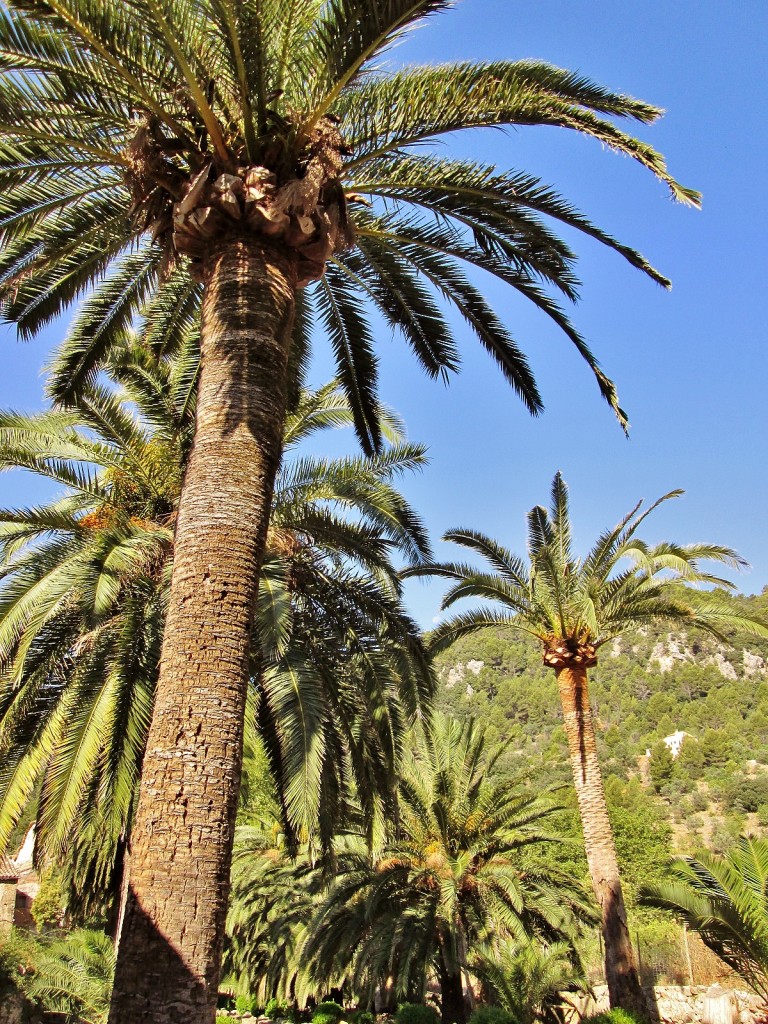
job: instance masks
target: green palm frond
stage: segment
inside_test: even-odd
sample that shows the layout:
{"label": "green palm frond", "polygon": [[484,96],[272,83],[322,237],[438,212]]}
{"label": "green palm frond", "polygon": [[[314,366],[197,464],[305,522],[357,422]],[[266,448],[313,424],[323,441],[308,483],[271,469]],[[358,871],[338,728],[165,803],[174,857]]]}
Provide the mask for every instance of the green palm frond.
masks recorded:
{"label": "green palm frond", "polygon": [[469,530],[450,530],[444,537],[483,558],[492,568],[491,574],[462,563],[431,564],[406,570],[405,575],[434,575],[453,581],[443,601],[443,609],[467,597],[481,598],[493,605],[446,620],[429,636],[434,649],[444,649],[455,639],[492,624],[502,624],[535,635],[546,646],[557,640],[597,648],[627,630],[654,622],[704,630],[727,642],[730,631],[765,637],[767,626],[744,615],[723,593],[733,587],[731,582],[707,571],[701,563],[712,562],[740,569],[745,563],[733,549],[721,545],[698,543],[684,546],[666,541],[651,546],[637,538],[637,530],[659,505],[682,493],[674,490],[646,508],[639,502],[613,529],[605,531],[582,562],[573,553],[568,491],[560,473],[553,479],[550,508],[535,506],[528,515],[528,564],[481,533]]}
{"label": "green palm frond", "polygon": [[642,891],[641,898],[644,903],[671,911],[696,931],[707,946],[754,989],[764,1000],[768,1000],[768,908],[766,904],[766,891],[768,884],[768,843],[760,837],[742,836],[727,855],[704,854],[699,859],[681,858],[671,863],[667,879]]}
{"label": "green palm frond", "polygon": [[[259,858],[263,836],[245,836],[235,863],[233,899],[229,918],[230,966],[241,972],[242,983],[267,994],[290,991],[312,993],[343,982],[359,1000],[367,999],[386,978],[401,998],[422,998],[430,973],[450,964],[453,971],[474,971],[474,951],[510,940],[530,941],[535,935],[563,943],[558,952],[572,951],[571,941],[592,914],[578,888],[558,877],[524,869],[519,858],[524,847],[561,839],[549,826],[557,804],[531,792],[497,768],[499,749],[490,749],[478,724],[437,718],[428,727],[411,734],[401,769],[397,822],[389,827],[386,845],[372,854],[356,830],[337,841],[333,871],[328,878],[303,850],[291,877],[287,859],[276,851]],[[277,950],[281,972],[273,972],[265,960],[267,950]]]}
{"label": "green palm frond", "polygon": [[359,296],[344,275],[331,266],[318,288],[316,299],[321,320],[330,340],[336,362],[338,379],[349,401],[359,439],[365,453],[370,455],[380,447],[380,428],[377,417],[376,387],[377,383],[377,359],[373,350],[373,341]]}
{"label": "green palm frond", "polygon": [[99,931],[76,930],[64,938],[56,938],[42,944],[35,956],[35,969],[24,988],[32,1000],[46,1012],[65,1015],[67,1019],[88,1024],[102,1024],[106,1021],[115,967],[115,953],[113,940]]}
{"label": "green palm frond", "polygon": [[379,0],[374,5],[365,0],[329,0],[323,6],[313,30],[312,44],[316,52],[321,75],[318,85],[322,91],[318,97],[320,102],[311,111],[314,120],[330,109],[341,92],[356,80],[363,68],[421,19],[451,6],[453,0]]}
{"label": "green palm frond", "polygon": [[527,174],[444,157],[432,151],[442,136],[469,128],[552,125],[584,134],[644,165],[682,202],[698,203],[698,196],[671,177],[659,152],[619,128],[618,121],[650,123],[662,113],[658,108],[541,61],[495,61],[406,68],[386,76],[379,65],[381,55],[415,24],[452,6],[447,0],[302,0],[247,2],[215,0],[196,6],[182,0],[134,0],[117,8],[85,0],[12,0],[1,13],[0,154],[0,313],[29,337],[79,299],[85,301],[54,361],[50,390],[58,402],[73,401],[138,324],[158,353],[171,352],[198,321],[202,289],[185,258],[178,258],[172,233],[172,210],[204,165],[219,175],[265,166],[281,180],[301,178],[317,127],[339,124],[340,213],[358,244],[330,260],[325,278],[298,296],[290,364],[290,405],[297,397],[316,326],[326,330],[365,450],[380,446],[374,338],[367,326],[372,305],[403,335],[428,375],[445,377],[458,367],[457,346],[441,300],[453,305],[532,413],[543,405],[520,343],[469,278],[475,266],[499,278],[550,317],[572,342],[595,374],[601,392],[626,428],[614,386],[551,292],[576,298],[575,254],[556,232],[560,224],[599,240],[662,285],[669,282],[641,254],[592,222],[551,188]]}
{"label": "green palm frond", "polygon": [[[40,508],[0,511],[0,817],[0,843],[5,843],[21,813],[39,791],[37,830],[39,854],[62,862],[72,913],[84,913],[113,888],[130,823],[152,706],[172,561],[173,527],[185,460],[190,449],[199,349],[194,321],[184,323],[180,340],[156,345],[152,334],[127,331],[104,384],[84,382],[76,407],[33,414],[0,413],[0,469],[24,467],[58,480],[69,492]],[[253,657],[253,678],[261,727],[282,808],[286,840],[295,846],[310,835],[326,851],[339,821],[350,816],[353,798],[371,837],[391,805],[394,769],[407,723],[430,703],[433,680],[418,628],[403,611],[393,554],[415,563],[432,557],[423,524],[396,488],[397,478],[425,464],[425,449],[405,442],[399,418],[385,409],[379,419],[393,444],[374,458],[287,458],[277,480],[267,559],[262,572]],[[286,425],[286,442],[292,449],[317,432],[351,424],[353,413],[337,382],[312,393],[302,391]],[[174,302],[162,314],[174,321],[179,307]]]}

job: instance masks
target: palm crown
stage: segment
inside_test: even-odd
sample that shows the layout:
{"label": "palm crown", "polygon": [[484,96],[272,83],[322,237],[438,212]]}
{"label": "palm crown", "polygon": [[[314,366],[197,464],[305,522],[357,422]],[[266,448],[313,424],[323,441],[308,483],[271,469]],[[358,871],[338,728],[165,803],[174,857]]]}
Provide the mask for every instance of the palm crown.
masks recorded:
{"label": "palm crown", "polygon": [[371,303],[403,334],[429,375],[444,375],[459,364],[452,331],[437,296],[452,304],[534,413],[542,404],[524,355],[466,273],[477,266],[507,283],[551,316],[577,346],[620,416],[615,391],[546,286],[574,299],[573,254],[548,223],[568,224],[613,248],[659,282],[666,280],[637,253],[594,225],[548,187],[528,175],[434,155],[422,147],[451,131],[495,125],[555,125],[581,132],[637,160],[669,185],[675,198],[695,203],[697,195],[674,182],[656,151],[618,129],[611,117],[651,123],[661,111],[543,62],[525,61],[409,67],[385,76],[375,65],[385,50],[420,19],[450,6],[446,0],[296,0],[291,4],[245,0],[132,0],[118,5],[92,0],[11,0],[0,15],[0,122],[3,128],[0,162],[2,250],[0,276],[3,314],[30,335],[96,282],[102,282],[72,327],[50,387],[58,399],[75,393],[160,282],[179,316],[188,316],[200,300],[194,270],[202,257],[235,230],[248,230],[295,253],[299,284],[323,279],[303,295],[294,333],[293,358],[300,365],[313,318],[322,322],[331,342],[362,441],[368,449],[377,445],[375,354],[365,303]]}
{"label": "palm crown", "polygon": [[371,999],[377,986],[392,984],[398,998],[422,999],[429,976],[436,975],[442,985],[444,1021],[463,1020],[462,987],[480,952],[495,957],[506,942],[574,940],[581,920],[593,917],[580,888],[556,870],[538,870],[525,861],[525,848],[561,840],[551,820],[558,807],[546,794],[535,793],[498,768],[502,747],[489,748],[483,730],[474,722],[459,723],[436,716],[431,728],[414,733],[401,770],[399,814],[381,848],[372,852],[348,838],[340,842],[334,875],[325,891],[302,864],[290,883],[293,893],[282,910],[285,867],[278,859],[250,859],[244,846],[235,860],[236,883],[230,922],[233,941],[232,959],[253,983],[306,992],[319,985],[346,984],[362,999]]}
{"label": "palm crown", "polygon": [[[528,563],[485,535],[471,530],[450,530],[444,537],[487,559],[492,571],[483,573],[464,563],[437,564],[406,570],[409,575],[435,575],[456,581],[443,598],[443,609],[468,596],[498,603],[504,611],[484,608],[459,615],[438,626],[431,635],[431,646],[441,650],[460,636],[491,624],[505,624],[534,636],[545,648],[545,662],[553,667],[572,662],[586,666],[593,664],[600,647],[625,631],[654,621],[699,628],[725,640],[723,631],[735,625],[757,635],[766,636],[766,627],[740,614],[722,596],[722,590],[734,589],[731,582],[702,569],[701,562],[713,561],[739,568],[746,563],[731,548],[703,543],[680,545],[665,541],[652,546],[636,536],[643,522],[660,504],[683,493],[671,491],[644,510],[639,502],[615,527],[604,532],[583,560],[574,554],[567,488],[559,472],[553,480],[550,509],[537,505],[528,514]],[[697,585],[715,586],[715,592],[695,589]]]}

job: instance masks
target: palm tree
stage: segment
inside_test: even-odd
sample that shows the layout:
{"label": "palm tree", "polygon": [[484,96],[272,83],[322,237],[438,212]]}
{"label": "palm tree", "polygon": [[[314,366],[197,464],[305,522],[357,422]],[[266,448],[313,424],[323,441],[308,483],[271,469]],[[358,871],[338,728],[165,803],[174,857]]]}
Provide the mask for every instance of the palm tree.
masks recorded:
{"label": "palm tree", "polygon": [[660,283],[667,281],[637,253],[608,235],[531,176],[434,155],[423,145],[459,129],[542,124],[577,130],[640,162],[686,203],[699,199],[669,176],[659,153],[616,127],[613,118],[652,123],[659,108],[607,90],[582,76],[530,60],[415,67],[387,75],[376,69],[385,51],[415,23],[450,6],[446,0],[170,0],[9,0],[0,13],[0,191],[0,294],[2,313],[28,337],[96,284],[62,351],[51,385],[54,396],[67,401],[91,379],[102,357],[143,306],[151,325],[159,302],[185,320],[200,310],[203,354],[194,442],[176,525],[174,566],[158,687],[137,817],[128,914],[121,941],[112,1022],[139,1020],[151,1012],[156,1020],[212,1020],[225,913],[247,688],[250,635],[290,381],[308,352],[312,312],[326,329],[365,449],[377,448],[376,357],[365,304],[371,301],[403,335],[430,376],[446,376],[459,360],[438,296],[452,304],[532,412],[542,408],[538,389],[522,353],[464,270],[479,267],[517,290],[557,323],[592,367],[601,391],[623,420],[614,389],[548,289],[575,296],[572,252],[547,225],[551,217],[603,242]]}
{"label": "palm tree", "polygon": [[562,993],[570,989],[586,990],[588,984],[580,963],[574,962],[573,949],[566,942],[556,942],[546,945],[529,941],[500,947],[492,957],[482,958],[474,970],[493,990],[499,1002],[517,1024],[534,1024],[536,1020],[556,1024],[563,1018],[558,1012],[563,1006]]}
{"label": "palm tree", "polygon": [[556,673],[592,884],[601,911],[606,974],[611,1004],[646,1016],[645,1003],[634,962],[613,838],[603,789],[588,689],[588,670],[597,664],[599,648],[628,630],[653,623],[670,623],[687,628],[700,628],[725,641],[723,630],[737,625],[755,635],[768,636],[768,628],[741,615],[719,594],[694,589],[699,583],[729,589],[733,585],[700,569],[700,562],[709,560],[737,567],[745,563],[729,548],[707,544],[679,545],[665,541],[652,547],[635,536],[647,516],[663,502],[682,493],[672,491],[644,511],[641,502],[613,528],[604,532],[583,561],[574,555],[566,484],[558,472],[553,481],[550,510],[536,505],[528,515],[528,564],[484,534],[464,529],[449,531],[444,537],[487,559],[492,571],[481,571],[463,563],[434,564],[407,571],[411,575],[438,575],[456,582],[443,599],[443,609],[466,597],[501,604],[501,612],[489,605],[440,623],[429,641],[433,651],[443,650],[458,638],[490,625],[505,625],[533,636],[542,646],[544,663]]}
{"label": "palm tree", "polygon": [[[41,860],[61,861],[73,910],[83,912],[113,895],[129,833],[154,693],[172,560],[173,524],[194,415],[195,343],[169,361],[151,359],[140,343],[132,344],[111,371],[119,391],[89,386],[79,398],[77,409],[25,416],[12,413],[0,415],[0,468],[26,468],[66,486],[67,492],[44,507],[0,512],[0,547],[4,555],[0,608],[0,841],[6,842],[26,805],[39,794],[36,851]],[[374,458],[296,458],[287,461],[277,479],[252,662],[254,702],[246,724],[265,741],[290,839],[316,834],[324,848],[347,807],[345,779],[354,780],[370,828],[392,795],[393,775],[406,721],[423,708],[432,684],[416,626],[403,614],[391,552],[417,562],[430,552],[422,524],[393,485],[398,475],[424,463],[424,449],[403,442],[394,416],[383,417],[392,445]],[[351,422],[348,403],[335,385],[303,393],[286,426],[285,443],[289,451],[318,430]]]}
{"label": "palm tree", "polygon": [[391,984],[395,997],[422,1001],[430,975],[439,981],[443,1024],[466,1021],[471,992],[467,983],[474,953],[510,941],[523,942],[535,937],[546,942],[577,937],[580,918],[591,916],[582,892],[558,871],[536,869],[522,859],[526,848],[559,838],[549,819],[559,807],[495,768],[502,749],[488,750],[483,731],[472,722],[461,723],[436,717],[434,732],[422,730],[401,772],[399,817],[389,844],[372,860],[367,854],[347,858],[310,925],[301,952],[315,978],[349,980],[353,990],[370,999],[375,988]]}
{"label": "palm tree", "polygon": [[704,943],[749,985],[768,1005],[768,909],[766,905],[766,879],[768,875],[768,839],[743,835],[726,857],[704,852],[699,858],[679,858],[670,865],[669,878],[643,890],[639,896],[644,903],[671,911],[698,932]]}
{"label": "palm tree", "polygon": [[24,988],[28,996],[47,1013],[63,1017],[72,1024],[104,1024],[107,1018],[115,964],[114,942],[99,931],[77,930],[64,937],[56,937],[49,941],[43,941],[33,954],[34,970],[25,980]]}

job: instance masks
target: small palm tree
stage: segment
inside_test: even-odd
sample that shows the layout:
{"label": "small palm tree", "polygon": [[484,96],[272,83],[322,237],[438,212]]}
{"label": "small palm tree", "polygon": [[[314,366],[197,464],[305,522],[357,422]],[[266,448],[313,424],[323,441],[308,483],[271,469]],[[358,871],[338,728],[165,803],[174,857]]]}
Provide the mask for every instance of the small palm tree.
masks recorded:
{"label": "small palm tree", "polygon": [[29,336],[96,285],[62,352],[51,386],[58,399],[71,400],[145,303],[151,324],[159,302],[184,319],[200,313],[203,356],[195,436],[176,528],[174,569],[139,822],[112,1020],[132,1022],[149,1012],[185,1020],[185,1007],[212,1020],[225,915],[248,680],[250,631],[291,382],[308,353],[313,312],[329,338],[366,452],[379,447],[376,354],[367,306],[371,303],[401,333],[430,377],[446,376],[458,366],[458,351],[441,300],[451,304],[533,413],[542,400],[524,354],[471,279],[477,267],[511,287],[553,319],[588,362],[603,394],[623,421],[615,391],[552,293],[575,297],[574,255],[548,222],[564,223],[612,248],[658,282],[667,283],[640,255],[595,226],[548,187],[527,175],[435,153],[434,142],[458,130],[517,125],[557,126],[589,136],[641,163],[685,203],[699,200],[670,176],[659,153],[620,129],[614,119],[653,122],[659,108],[603,88],[581,76],[537,61],[461,63],[383,73],[381,58],[411,26],[449,6],[448,0],[94,0],[8,0],[0,12],[0,201],[2,314]]}
{"label": "small palm tree", "polygon": [[462,563],[435,564],[407,571],[411,575],[438,575],[456,582],[442,601],[444,609],[467,597],[500,604],[501,611],[490,605],[449,619],[432,632],[430,644],[434,651],[445,649],[458,638],[491,625],[508,626],[534,637],[542,646],[544,663],[556,673],[591,878],[601,912],[606,974],[611,1004],[646,1016],[645,1003],[634,962],[613,838],[604,795],[588,689],[588,670],[596,665],[600,648],[627,630],[653,623],[669,623],[681,627],[702,629],[725,641],[723,629],[738,626],[755,635],[768,636],[768,628],[738,613],[720,594],[695,589],[699,583],[729,589],[732,584],[701,569],[700,562],[709,560],[737,567],[745,564],[732,549],[710,544],[679,545],[667,542],[651,546],[636,537],[639,527],[658,505],[682,492],[671,492],[642,512],[640,503],[612,529],[603,533],[584,560],[574,555],[566,484],[558,472],[553,481],[550,510],[537,505],[528,515],[528,564],[491,539],[472,530],[451,530],[444,537],[487,559],[492,571],[484,572]]}
{"label": "small palm tree", "polygon": [[25,980],[24,988],[28,996],[47,1013],[62,1015],[69,1024],[104,1024],[107,1018],[115,968],[115,956],[114,943],[109,937],[98,931],[77,930],[62,938],[42,942],[34,955],[34,970]]}
{"label": "small palm tree", "polygon": [[492,988],[499,1002],[517,1024],[533,1024],[538,1020],[553,1024],[561,1019],[558,1012],[562,1005],[562,993],[570,989],[584,990],[587,986],[586,978],[580,965],[574,956],[572,947],[562,941],[546,945],[530,941],[501,947],[494,950],[492,956],[482,957],[474,968],[475,973]]}
{"label": "small palm tree", "polygon": [[[194,419],[195,345],[168,360],[150,358],[142,343],[135,343],[112,368],[113,388],[88,387],[73,410],[0,416],[0,469],[23,467],[67,487],[65,493],[43,507],[0,511],[0,548],[4,556],[0,600],[0,844],[5,843],[28,802],[38,797],[37,856],[62,863],[75,912],[112,895],[129,833],[155,689],[173,553],[175,517]],[[325,848],[348,803],[347,783],[353,781],[369,823],[392,796],[394,769],[405,724],[428,700],[431,682],[416,626],[403,613],[391,553],[418,560],[430,551],[422,524],[394,485],[398,475],[424,464],[424,449],[403,442],[394,416],[384,415],[387,433],[395,443],[374,458],[289,458],[278,476],[252,658],[253,698],[246,725],[264,739],[290,838],[314,835]],[[292,451],[314,432],[352,422],[348,403],[334,384],[302,394],[286,425],[285,447]]]}
{"label": "small palm tree", "polygon": [[640,898],[646,904],[671,911],[699,934],[704,943],[749,985],[768,1004],[768,906],[766,902],[766,880],[768,876],[768,839],[743,835],[726,857],[704,852],[698,859],[685,857],[675,860],[670,867],[668,879],[641,891]]}
{"label": "small palm tree", "polygon": [[416,745],[402,767],[399,813],[393,838],[377,856],[362,855],[339,871],[324,903],[312,920],[302,951],[315,978],[330,977],[347,980],[369,1000],[375,987],[391,984],[397,997],[422,1001],[430,976],[439,982],[443,1024],[466,1021],[470,996],[468,982],[473,954],[481,947],[506,941],[576,939],[580,918],[591,917],[583,894],[564,874],[525,867],[522,854],[528,846],[559,839],[549,820],[558,806],[495,769],[502,749],[488,750],[482,729],[471,722],[462,724],[437,717],[433,732],[426,730],[414,737]]}

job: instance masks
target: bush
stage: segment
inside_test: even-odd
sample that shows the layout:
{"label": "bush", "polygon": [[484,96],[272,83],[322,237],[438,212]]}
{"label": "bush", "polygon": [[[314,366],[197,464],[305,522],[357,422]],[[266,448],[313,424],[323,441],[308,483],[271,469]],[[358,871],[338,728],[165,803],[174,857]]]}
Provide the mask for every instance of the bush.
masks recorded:
{"label": "bush", "polygon": [[469,1020],[469,1024],[516,1024],[515,1018],[511,1014],[500,1007],[496,1006],[480,1006],[474,1011]]}
{"label": "bush", "polygon": [[400,1006],[397,1011],[395,1019],[397,1024],[439,1024],[439,1017],[436,1011],[432,1008],[422,1004],[409,1004],[407,1003]]}
{"label": "bush", "polygon": [[255,997],[249,994],[239,994],[235,1000],[235,1008],[239,1014],[253,1013],[257,1007]]}
{"label": "bush", "polygon": [[287,1015],[288,1007],[287,1003],[278,999],[273,997],[268,1001],[264,1010],[264,1015],[273,1020],[280,1018],[283,1018]]}
{"label": "bush", "polygon": [[344,1009],[340,1004],[329,1000],[319,1003],[315,1008],[312,1019],[314,1023],[318,1015],[324,1015],[329,1016],[334,1020],[338,1021],[346,1015]]}
{"label": "bush", "polygon": [[697,790],[693,794],[691,802],[693,812],[701,812],[707,810],[710,804],[710,799],[708,795],[701,791]]}
{"label": "bush", "polygon": [[366,1010],[357,1010],[348,1015],[347,1019],[353,1024],[375,1024],[375,1018],[374,1014]]}
{"label": "bush", "polygon": [[27,940],[19,933],[14,931],[7,939],[0,943],[0,1002],[2,1002],[2,994],[17,989],[21,989],[21,979],[23,975],[34,969],[33,952],[31,940]]}
{"label": "bush", "polygon": [[583,1019],[581,1024],[645,1024],[640,1018],[628,1011],[617,1008]]}

